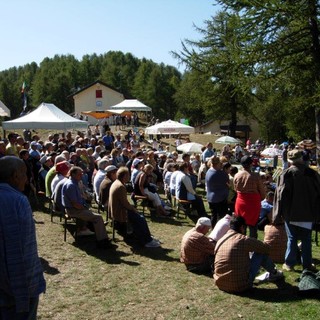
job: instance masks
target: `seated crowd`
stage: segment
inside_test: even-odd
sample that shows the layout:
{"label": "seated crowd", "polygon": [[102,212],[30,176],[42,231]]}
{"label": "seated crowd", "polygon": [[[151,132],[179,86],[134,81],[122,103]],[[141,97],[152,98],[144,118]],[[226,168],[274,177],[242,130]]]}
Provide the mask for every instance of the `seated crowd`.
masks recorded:
{"label": "seated crowd", "polygon": [[[183,236],[181,246],[181,262],[185,264],[188,271],[213,274],[217,287],[226,292],[240,292],[251,288],[261,266],[267,271],[266,279],[272,282],[283,278],[282,272],[277,269],[274,262],[281,263],[285,262],[287,243],[285,221],[279,218],[277,224],[273,224],[274,182],[270,173],[262,174],[256,171],[259,162],[237,144],[233,155],[229,147],[225,146],[222,151],[222,155],[218,156],[211,143],[207,144],[202,153],[193,155],[182,154],[180,160],[177,151],[171,152],[167,149],[160,152],[155,147],[161,146],[154,141],[152,145],[145,144],[130,130],[125,137],[117,134],[115,138],[110,130],[102,136],[93,134],[90,138],[80,133],[74,137],[70,133],[49,135],[45,142],[36,134],[28,141],[14,133],[9,133],[7,143],[0,143],[0,157],[13,156],[21,158],[27,167],[27,180],[24,193],[28,196],[35,192],[42,192],[53,201],[55,210],[67,213],[70,217],[79,219],[77,236],[95,235],[98,248],[110,248],[111,245],[102,216],[91,209],[93,200],[106,211],[106,219],[111,218],[117,231],[126,240],[134,239],[142,246],[152,248],[161,247],[161,242],[152,236],[146,218],[137,210],[136,199],[147,199],[158,217],[171,217],[174,200],[185,210],[187,205],[190,218],[196,217],[196,225]],[[230,163],[232,157],[242,165],[241,171]],[[258,230],[264,231],[264,242],[258,240]],[[160,197],[159,190],[164,190],[167,199]],[[205,194],[205,199],[198,193],[201,187]],[[209,215],[203,202],[208,201]],[[130,192],[133,204],[127,199]]]}

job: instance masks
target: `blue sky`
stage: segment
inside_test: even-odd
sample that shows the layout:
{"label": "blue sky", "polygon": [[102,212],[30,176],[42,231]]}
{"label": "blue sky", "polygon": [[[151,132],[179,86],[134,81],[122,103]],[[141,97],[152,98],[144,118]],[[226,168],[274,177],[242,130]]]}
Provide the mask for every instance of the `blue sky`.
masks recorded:
{"label": "blue sky", "polygon": [[215,14],[217,7],[213,6],[214,0],[56,0],[7,0],[1,1],[0,8],[1,15],[0,24],[1,35],[0,40],[0,71],[16,66],[21,66],[34,61],[39,64],[46,57],[52,58],[56,54],[71,54],[80,60],[83,55],[95,53],[101,54],[111,50],[131,53],[138,58],[144,58],[151,59],[155,62],[178,66],[178,61],[171,56],[170,51],[180,51],[182,39],[198,39],[202,36],[194,30],[193,24],[202,27],[205,21]]}

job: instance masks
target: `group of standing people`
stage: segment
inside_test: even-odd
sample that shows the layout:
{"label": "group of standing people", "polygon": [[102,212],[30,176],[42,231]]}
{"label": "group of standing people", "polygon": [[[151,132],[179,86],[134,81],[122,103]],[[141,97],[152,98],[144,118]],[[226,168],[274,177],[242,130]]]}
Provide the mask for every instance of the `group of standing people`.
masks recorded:
{"label": "group of standing people", "polygon": [[[212,273],[216,284],[221,290],[229,292],[241,292],[251,288],[260,268],[263,267],[267,272],[265,279],[272,282],[283,278],[283,273],[277,269],[270,257],[273,250],[268,241],[262,242],[257,239],[258,222],[262,212],[268,208],[268,221],[277,231],[284,227],[287,237],[286,249],[283,253],[283,261],[282,270],[287,271],[295,270],[295,266],[301,262],[303,268],[314,272],[316,268],[312,261],[312,228],[315,223],[319,223],[320,217],[320,181],[319,174],[305,163],[303,150],[293,149],[287,153],[288,168],[283,171],[277,181],[274,193],[267,191],[259,173],[252,171],[253,159],[249,156],[243,156],[240,161],[243,168],[233,177],[233,186],[236,193],[234,212],[228,212],[227,191],[230,180],[223,172],[221,160],[215,156],[209,160],[210,166],[206,175],[206,186],[208,203],[212,213],[211,220],[205,217],[198,220],[196,226],[184,235],[181,245],[181,260],[186,266],[189,271],[198,272]],[[210,228],[214,229],[207,237],[206,235]],[[264,202],[269,205],[261,207]],[[285,241],[283,236],[280,241]],[[302,242],[298,247],[298,241]],[[262,215],[266,218],[266,214]]]}

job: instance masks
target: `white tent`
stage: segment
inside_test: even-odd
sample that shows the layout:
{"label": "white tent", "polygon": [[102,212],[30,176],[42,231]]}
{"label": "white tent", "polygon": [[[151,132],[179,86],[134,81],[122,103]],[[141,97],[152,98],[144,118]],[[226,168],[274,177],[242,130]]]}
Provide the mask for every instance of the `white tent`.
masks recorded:
{"label": "white tent", "polygon": [[194,127],[189,126],[178,122],[176,121],[168,120],[163,122],[162,122],[146,128],[145,131],[146,134],[190,134],[195,132]]}
{"label": "white tent", "polygon": [[2,126],[4,130],[11,129],[54,129],[58,130],[79,129],[86,129],[88,126],[88,122],[79,120],[67,114],[53,104],[43,103],[38,106],[38,108],[26,115],[16,119],[9,121],[2,122]]}
{"label": "white tent", "polygon": [[124,110],[129,111],[138,111],[151,112],[152,110],[152,109],[136,99],[126,99],[121,102],[109,108],[109,111],[116,109]]}
{"label": "white tent", "polygon": [[10,117],[11,115],[10,109],[6,107],[4,103],[0,100],[0,116],[4,117],[5,116]]}

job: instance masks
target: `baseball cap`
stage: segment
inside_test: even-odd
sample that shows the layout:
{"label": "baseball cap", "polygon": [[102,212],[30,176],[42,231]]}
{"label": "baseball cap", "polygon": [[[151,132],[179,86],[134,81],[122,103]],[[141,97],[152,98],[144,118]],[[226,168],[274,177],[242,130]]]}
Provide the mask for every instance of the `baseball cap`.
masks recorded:
{"label": "baseball cap", "polygon": [[113,171],[115,171],[119,169],[117,167],[113,165],[110,165],[106,167],[105,170],[106,173]]}
{"label": "baseball cap", "polygon": [[51,159],[51,156],[49,156],[45,155],[40,158],[40,163],[43,164],[47,161]]}
{"label": "baseball cap", "polygon": [[70,168],[70,163],[69,165],[68,161],[63,161],[58,163],[57,163],[55,167],[56,171],[56,172],[61,173],[61,174],[66,173],[68,172]]}
{"label": "baseball cap", "polygon": [[38,143],[36,141],[32,141],[30,144],[31,148],[33,146],[38,146]]}
{"label": "baseball cap", "polygon": [[144,161],[143,159],[135,158],[133,161],[132,166],[135,167],[140,163]]}
{"label": "baseball cap", "polygon": [[209,218],[205,217],[200,217],[202,218],[199,218],[196,224],[196,227],[201,226],[203,226],[212,227],[211,220]]}

